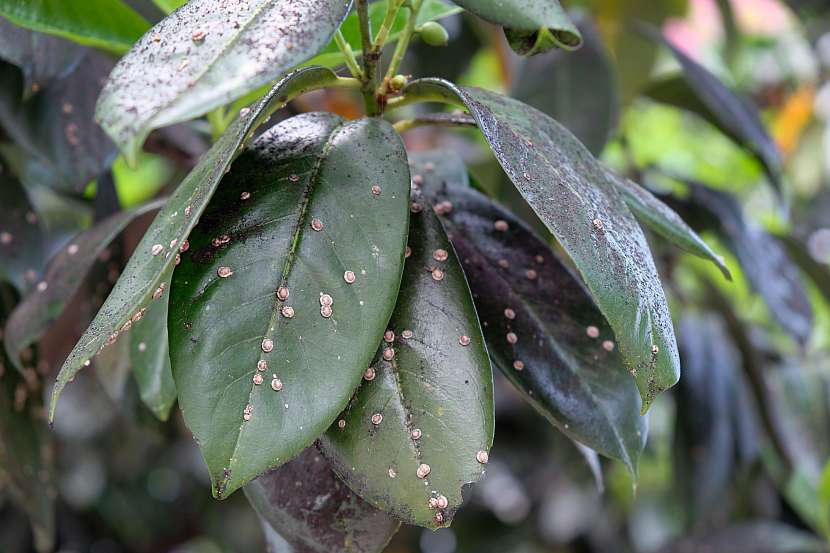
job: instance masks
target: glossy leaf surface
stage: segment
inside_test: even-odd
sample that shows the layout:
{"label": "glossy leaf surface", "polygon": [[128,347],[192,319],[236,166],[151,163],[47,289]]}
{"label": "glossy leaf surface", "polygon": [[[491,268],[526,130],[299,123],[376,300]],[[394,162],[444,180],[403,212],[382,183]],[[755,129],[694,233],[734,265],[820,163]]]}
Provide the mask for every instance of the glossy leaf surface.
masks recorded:
{"label": "glossy leaf surface", "polygon": [[[170,358],[182,411],[209,467],[215,496],[222,499],[258,475],[291,459],[324,432],[349,400],[373,354],[393,309],[402,271],[408,209],[409,172],[401,140],[388,123],[372,118],[347,123],[333,114],[306,114],[288,120],[268,131],[237,160],[191,236],[188,250],[173,275],[169,319]],[[289,295],[282,301],[277,294],[283,287]]]}
{"label": "glossy leaf surface", "polygon": [[337,477],[315,446],[310,446],[292,461],[255,479],[244,488],[246,496],[263,522],[287,542],[285,549],[276,549],[282,553],[380,553],[400,526],[400,522],[383,512],[376,509],[353,492]]}
{"label": "glossy leaf surface", "polygon": [[416,211],[410,219],[409,244],[412,253],[407,259],[400,295],[389,325],[390,334],[376,333],[373,342],[381,344],[366,379],[338,422],[329,429],[321,443],[337,474],[356,492],[374,506],[412,524],[432,528],[448,525],[463,501],[462,492],[466,484],[478,481],[483,475],[494,432],[493,384],[490,362],[464,272],[436,215],[417,194],[412,201]]}
{"label": "glossy leaf surface", "polygon": [[32,208],[21,184],[11,177],[0,177],[0,200],[6,212],[0,223],[0,281],[11,283],[21,296],[34,287],[47,260],[47,243],[45,234],[35,213]]}
{"label": "glossy leaf surface", "polygon": [[517,218],[480,193],[466,186],[467,175],[463,166],[454,168],[446,159],[455,157],[436,152],[415,157],[414,173],[422,176],[424,193],[440,211],[446,212],[446,201],[453,205],[442,221],[461,260],[472,290],[491,358],[530,403],[552,424],[571,438],[624,463],[635,475],[637,461],[645,443],[647,428],[646,419],[640,416],[641,401],[636,387],[626,370],[614,340],[613,332],[579,279],[560,261],[550,247]]}
{"label": "glossy leaf surface", "polygon": [[13,363],[20,367],[20,351],[38,340],[61,314],[80,286],[101,252],[138,216],[160,208],[164,204],[164,200],[156,200],[136,209],[115,214],[74,238],[73,242],[52,258],[43,277],[34,290],[27,295],[16,307],[10,316],[5,335],[6,352]]}
{"label": "glossy leaf surface", "polygon": [[152,28],[115,67],[99,99],[96,115],[99,122],[129,160],[134,160],[150,130],[195,118],[232,101],[278,78],[294,67],[310,59],[326,45],[350,8],[351,0],[259,0],[248,2],[230,2],[218,10],[215,0],[192,0]]}
{"label": "glossy leaf surface", "polygon": [[572,134],[554,120],[530,106],[485,90],[460,87],[439,79],[424,79],[413,82],[405,91],[410,97],[462,104],[470,111],[502,167],[530,206],[556,238],[574,262],[598,306],[613,329],[625,363],[638,385],[645,411],[657,395],[677,382],[680,370],[674,332],[664,293],[645,237],[616,187],[606,174],[604,169]]}
{"label": "glossy leaf surface", "polygon": [[555,47],[570,49],[578,48],[582,42],[582,38],[578,30],[568,17],[558,0],[453,0],[460,6],[486,20],[504,27],[505,33],[512,48],[522,55],[533,55]]}
{"label": "glossy leaf surface", "polygon": [[[65,362],[58,376],[50,406],[50,420],[54,415],[55,406],[65,385],[107,341],[116,339],[121,328],[152,301],[153,296],[160,288],[163,295],[169,287],[169,276],[176,259],[176,251],[187,238],[209,201],[226,170],[248,136],[276,109],[283,106],[286,99],[335,81],[337,77],[331,71],[319,68],[308,68],[291,74],[278,83],[254,106],[232,124],[181,183],[160,212],[139,244],[110,295]],[[151,254],[158,243],[164,249],[158,255]]]}
{"label": "glossy leaf surface", "polygon": [[129,6],[120,0],[0,0],[0,15],[7,18],[16,25],[40,32],[60,36],[79,43],[104,49],[117,54],[125,53],[150,25]]}

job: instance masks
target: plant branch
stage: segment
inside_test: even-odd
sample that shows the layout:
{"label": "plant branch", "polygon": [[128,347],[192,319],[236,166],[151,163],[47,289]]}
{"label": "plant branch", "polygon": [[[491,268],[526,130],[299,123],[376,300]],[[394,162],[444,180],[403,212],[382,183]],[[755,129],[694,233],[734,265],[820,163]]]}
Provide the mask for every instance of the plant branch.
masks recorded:
{"label": "plant branch", "polygon": [[380,58],[379,53],[374,51],[372,41],[372,33],[368,7],[368,0],[357,0],[357,9],[362,39],[363,60],[362,83],[361,89],[363,96],[367,116],[375,116],[380,114],[381,110],[376,97],[376,87],[375,82],[377,78],[377,66]]}
{"label": "plant branch", "polygon": [[407,0],[388,0],[388,6],[384,20],[374,40],[372,48],[376,51],[381,51],[387,41],[392,28],[397,18],[398,12],[405,2]]}
{"label": "plant branch", "polygon": [[393,56],[386,73],[385,83],[391,80],[397,73],[415,30],[417,23],[418,15],[422,6],[423,0],[411,0],[407,24],[397,43]]}
{"label": "plant branch", "polygon": [[345,39],[340,29],[338,29],[335,35],[335,40],[339,49],[343,52],[345,62],[352,76],[359,79],[362,78],[362,71],[358,63],[350,44]]}

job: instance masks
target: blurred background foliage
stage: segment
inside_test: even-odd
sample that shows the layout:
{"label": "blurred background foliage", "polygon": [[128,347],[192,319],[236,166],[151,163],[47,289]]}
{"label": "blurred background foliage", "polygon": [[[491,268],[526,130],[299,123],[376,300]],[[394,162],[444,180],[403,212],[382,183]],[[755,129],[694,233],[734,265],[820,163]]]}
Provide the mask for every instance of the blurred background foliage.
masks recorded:
{"label": "blurred background foliage", "polygon": [[[830,535],[830,169],[830,5],[821,0],[574,0],[567,2],[586,39],[583,49],[522,59],[512,53],[498,28],[457,12],[442,21],[450,33],[450,46],[441,51],[416,43],[405,63],[406,74],[433,75],[514,95],[557,118],[608,164],[660,194],[725,257],[734,279],[727,283],[712,265],[653,240],[652,244],[673,310],[684,370],[680,385],[657,401],[649,414],[650,434],[635,486],[622,465],[585,456],[541,418],[497,375],[497,432],[487,477],[473,492],[451,528],[436,533],[405,527],[387,549],[392,553],[775,552],[825,551]],[[71,296],[54,306],[47,330],[23,355],[25,370],[19,374],[5,358],[0,367],[0,551],[14,553],[52,548],[65,552],[152,552],[203,553],[264,550],[264,538],[256,516],[240,493],[221,503],[210,499],[208,476],[196,446],[175,409],[165,424],[144,406],[130,377],[130,352],[99,357],[66,391],[52,430],[45,425],[41,406],[60,364],[105,297],[151,217],[144,214],[98,255],[94,266],[76,268]],[[86,45],[18,28],[0,17],[0,193],[3,211],[0,245],[24,244],[0,264],[0,321],[4,322],[21,298],[38,286],[49,259],[81,231],[117,211],[133,208],[175,186],[209,144],[223,118],[217,116],[153,133],[135,167],[130,169],[92,121],[92,105],[114,58],[176,2],[133,1],[129,25]],[[478,185],[541,230],[475,132],[421,128],[406,135],[409,150],[450,149],[463,155]],[[643,27],[644,22],[662,30],[668,41],[757,106],[776,149],[746,127],[729,127],[734,105],[703,106],[689,92],[702,78]],[[322,109],[358,117],[361,105],[346,91],[306,95],[291,106],[293,112]]]}

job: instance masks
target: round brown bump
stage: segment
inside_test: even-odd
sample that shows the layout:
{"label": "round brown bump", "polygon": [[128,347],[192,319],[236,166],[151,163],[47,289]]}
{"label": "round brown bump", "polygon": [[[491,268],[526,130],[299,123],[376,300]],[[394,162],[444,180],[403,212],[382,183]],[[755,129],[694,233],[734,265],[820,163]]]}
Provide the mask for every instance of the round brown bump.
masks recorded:
{"label": "round brown bump", "polygon": [[431,467],[427,464],[423,463],[418,466],[416,472],[417,478],[423,479],[427,477],[431,471]]}
{"label": "round brown bump", "polygon": [[370,381],[374,380],[376,376],[376,372],[374,368],[372,367],[368,367],[364,373],[364,378],[366,381]]}
{"label": "round brown bump", "polygon": [[322,231],[324,227],[323,223],[320,219],[316,217],[312,219],[311,223],[311,227],[314,231],[318,232]]}
{"label": "round brown bump", "polygon": [[280,287],[277,291],[277,296],[279,300],[283,301],[287,300],[290,294],[290,292],[288,288],[284,287]]}
{"label": "round brown bump", "polygon": [[458,341],[461,346],[467,346],[471,343],[471,339],[468,335],[463,335],[459,337]]}
{"label": "round brown bump", "polygon": [[226,266],[222,266],[218,269],[217,273],[220,278],[227,278],[233,275],[233,272],[231,268]]}
{"label": "round brown bump", "polygon": [[516,360],[513,362],[513,366],[514,370],[518,371],[522,371],[524,369],[525,365],[522,360]]}
{"label": "round brown bump", "polygon": [[506,336],[508,343],[512,344],[516,344],[518,340],[518,338],[516,334],[512,332],[508,332]]}
{"label": "round brown bump", "polygon": [[503,220],[498,220],[494,222],[494,227],[496,231],[502,232],[506,232],[509,228],[509,226],[507,222]]}
{"label": "round brown bump", "polygon": [[448,254],[447,250],[443,249],[436,249],[433,253],[433,258],[437,261],[442,262],[447,260],[448,258]]}
{"label": "round brown bump", "polygon": [[254,384],[258,386],[262,384],[263,382],[263,376],[259,373],[255,373],[252,380]]}
{"label": "round brown bump", "polygon": [[278,378],[277,377],[273,377],[271,382],[271,386],[272,390],[277,391],[277,392],[282,390],[283,389],[283,385],[282,381]]}
{"label": "round brown bump", "polygon": [[352,271],[345,271],[343,279],[344,277],[345,282],[350,284],[354,283],[356,279],[356,274]]}
{"label": "round brown bump", "polygon": [[586,333],[588,337],[593,338],[598,338],[600,334],[600,333],[599,329],[595,326],[591,325],[586,328]]}
{"label": "round brown bump", "polygon": [[395,351],[393,348],[389,347],[390,348],[385,348],[382,355],[384,360],[388,361],[392,361],[393,360],[395,355]]}
{"label": "round brown bump", "polygon": [[476,460],[481,464],[487,464],[489,461],[489,455],[487,451],[481,450],[476,454]]}
{"label": "round brown bump", "polygon": [[383,415],[380,413],[376,413],[372,415],[371,420],[372,424],[376,426],[380,425],[383,419]]}
{"label": "round brown bump", "polygon": [[333,312],[332,307],[327,305],[325,305],[321,307],[320,311],[321,315],[325,318],[329,318],[332,316]]}
{"label": "round brown bump", "polygon": [[602,346],[606,351],[611,352],[613,351],[615,347],[615,343],[614,342],[609,340],[605,340],[604,342],[603,340]]}
{"label": "round brown bump", "polygon": [[274,348],[274,344],[273,340],[269,338],[266,338],[262,340],[261,347],[262,351],[266,353],[270,353]]}

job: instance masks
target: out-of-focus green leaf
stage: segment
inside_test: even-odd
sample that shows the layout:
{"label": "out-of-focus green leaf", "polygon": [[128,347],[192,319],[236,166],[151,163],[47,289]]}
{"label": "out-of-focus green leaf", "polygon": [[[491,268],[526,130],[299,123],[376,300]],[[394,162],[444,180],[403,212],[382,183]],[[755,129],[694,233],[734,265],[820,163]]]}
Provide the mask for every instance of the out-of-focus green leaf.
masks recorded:
{"label": "out-of-focus green leaf", "polygon": [[169,14],[180,7],[185,4],[189,0],[152,0],[164,13]]}
{"label": "out-of-focus green leaf", "polygon": [[797,267],[792,262],[783,246],[774,238],[752,222],[746,220],[741,206],[733,195],[701,185],[687,182],[691,192],[687,200],[679,202],[682,211],[684,202],[690,214],[684,219],[703,228],[711,228],[723,236],[726,244],[736,255],[743,271],[752,286],[768,305],[772,316],[788,334],[802,344],[808,342],[813,326],[813,312]]}
{"label": "out-of-focus green leaf", "polygon": [[20,183],[10,177],[0,177],[0,201],[4,209],[4,215],[0,223],[0,280],[12,284],[19,294],[23,295],[34,287],[47,260],[47,248],[45,235]]}
{"label": "out-of-focus green leaf", "polygon": [[619,114],[619,101],[613,65],[598,33],[591,20],[586,17],[579,17],[575,22],[585,41],[576,52],[552,52],[546,55],[528,58],[522,62],[513,83],[512,96],[544,112],[566,127],[595,155],[599,155],[612,133],[616,130]]}
{"label": "out-of-focus green leaf", "polygon": [[463,487],[482,478],[494,435],[493,378],[484,341],[464,271],[438,218],[417,192],[413,197],[413,211],[409,231],[409,251],[401,289],[387,332],[374,334],[374,344],[382,344],[365,375],[365,380],[337,423],[332,425],[321,441],[325,453],[337,474],[356,492],[374,506],[412,524],[432,528],[447,526],[463,502]]}
{"label": "out-of-focus green leaf", "polygon": [[311,446],[290,462],[255,479],[244,487],[245,495],[265,525],[278,534],[287,544],[285,549],[276,549],[273,553],[380,553],[400,526],[400,521],[373,507],[348,488],[335,474],[315,446]]}
{"label": "out-of-focus green leaf", "polygon": [[773,185],[780,193],[781,187],[781,157],[775,142],[763,126],[756,107],[730,89],[708,70],[693,60],[654,29],[646,31],[646,36],[668,47],[682,69],[681,76],[664,80],[656,83],[646,90],[645,94],[660,102],[669,104],[697,114],[714,125],[728,136],[751,151],[764,166]]}
{"label": "out-of-focus green leaf", "polygon": [[84,48],[65,40],[23,29],[0,17],[0,58],[12,63],[21,69],[24,79],[23,96],[27,97],[33,93],[47,86],[52,80],[72,70],[84,55]]}
{"label": "out-of-focus green leaf", "polygon": [[143,214],[158,209],[164,204],[164,200],[156,200],[136,209],[115,214],[74,238],[72,243],[62,250],[50,261],[44,276],[37,285],[16,307],[9,318],[5,334],[5,343],[6,351],[10,359],[18,368],[22,368],[20,360],[20,351],[38,340],[49,327],[63,312],[99,255],[131,221]]}
{"label": "out-of-focus green leaf", "polygon": [[[12,499],[28,516],[33,532],[36,550],[42,553],[53,551],[55,536],[54,500],[57,494],[54,481],[52,438],[45,421],[38,417],[32,398],[34,393],[16,373],[10,372],[0,376],[0,487],[9,492]],[[0,367],[4,357],[0,353]]]}
{"label": "out-of-focus green leaf", "polygon": [[115,153],[115,147],[92,119],[95,97],[100,89],[100,81],[112,65],[104,55],[90,51],[75,69],[26,101],[22,101],[21,92],[23,88],[22,75],[15,67],[0,62],[0,125],[25,155],[18,162],[20,166],[18,175],[26,186],[47,186],[63,192],[79,193],[111,163]]}
{"label": "out-of-focus green leaf", "polygon": [[121,156],[117,157],[114,162],[112,168],[119,204],[125,208],[132,208],[151,199],[172,179],[175,169],[172,163],[167,158],[142,152],[138,158],[136,166],[132,168],[128,166],[125,159]]}
{"label": "out-of-focus green leaf", "polygon": [[735,466],[736,430],[731,416],[740,364],[739,354],[728,338],[728,334],[721,319],[712,314],[702,315],[687,313],[682,320],[679,330],[681,358],[684,373],[676,389],[677,409],[675,429],[674,480],[684,502],[690,520],[695,523],[722,500],[731,480]]}
{"label": "out-of-focus green leaf", "polygon": [[149,24],[131,8],[120,0],[0,0],[0,15],[17,25],[36,31],[62,37],[79,43],[104,49],[117,54],[125,53],[148,28]]}
{"label": "out-of-focus green leaf", "polygon": [[607,176],[604,169],[575,137],[557,122],[535,109],[515,100],[484,90],[460,87],[439,79],[423,79],[411,83],[405,90],[406,97],[465,105],[470,111],[501,165],[515,186],[572,259],[599,307],[612,327],[626,365],[637,382],[645,411],[658,394],[678,382],[680,370],[674,332],[664,293],[645,237],[616,187]]}
{"label": "out-of-focus green leaf", "polygon": [[231,2],[218,9],[215,0],[191,0],[186,5],[154,26],[116,66],[101,93],[96,112],[97,119],[132,165],[147,135],[154,129],[193,119],[230,102],[278,78],[294,67],[310,59],[325,46],[349,11],[351,0],[307,0],[288,2],[265,0],[258,2]]}
{"label": "out-of-focus green leaf", "polygon": [[579,48],[582,43],[580,32],[568,17],[558,0],[453,0],[459,5],[482,18],[505,28],[505,33],[512,48],[521,55],[534,55],[556,47],[570,50]]}
{"label": "out-of-focus green leaf", "polygon": [[[177,244],[182,245],[204,210],[226,170],[244,142],[256,128],[289,98],[337,81],[337,76],[329,70],[318,68],[309,68],[290,74],[278,83],[254,106],[250,108],[239,118],[201,159],[199,163],[177,188],[146,233],[107,300],[64,363],[58,376],[50,406],[50,420],[54,415],[54,411],[63,388],[95,353],[109,341],[116,339],[121,328],[152,301],[153,296],[159,289],[163,294],[169,286],[170,269],[175,265]],[[151,255],[156,244],[163,247],[163,254]]]}
{"label": "out-of-focus green leaf", "polygon": [[[169,320],[170,355],[182,413],[201,449],[209,469],[216,498],[224,498],[256,476],[283,463],[310,445],[332,422],[350,399],[373,355],[394,306],[403,267],[410,178],[403,144],[391,125],[377,118],[346,122],[335,115],[316,113],[293,117],[268,131],[236,161],[189,239],[190,248],[173,274]],[[290,294],[280,301],[281,288]]]}
{"label": "out-of-focus green leaf", "polygon": [[677,540],[659,550],[659,553],[699,552],[714,553],[826,553],[827,549],[823,543],[811,534],[774,521],[752,521],[717,529],[710,529],[697,535]]}
{"label": "out-of-focus green leaf", "polygon": [[716,264],[726,279],[731,280],[731,274],[722,257],[716,254],[696,232],[690,228],[676,212],[643,187],[608,170],[609,178],[618,188],[629,208],[637,218],[652,230],[685,251],[711,261]]}
{"label": "out-of-focus green leaf", "polygon": [[491,358],[530,403],[556,427],[570,437],[608,456],[622,461],[636,476],[637,461],[645,443],[648,422],[640,415],[641,403],[637,389],[624,366],[611,329],[581,283],[557,257],[550,247],[517,218],[481,194],[466,186],[466,170],[457,157],[441,153],[430,153],[414,157],[413,172],[421,176],[423,192],[442,215],[442,221],[461,260],[473,293],[478,314],[482,320]]}
{"label": "out-of-focus green leaf", "polygon": [[170,411],[176,400],[177,394],[172,372],[169,354],[167,321],[168,317],[168,299],[166,296],[151,304],[140,320],[133,323],[129,338],[129,356],[141,399],[157,418],[163,421],[168,419]]}

